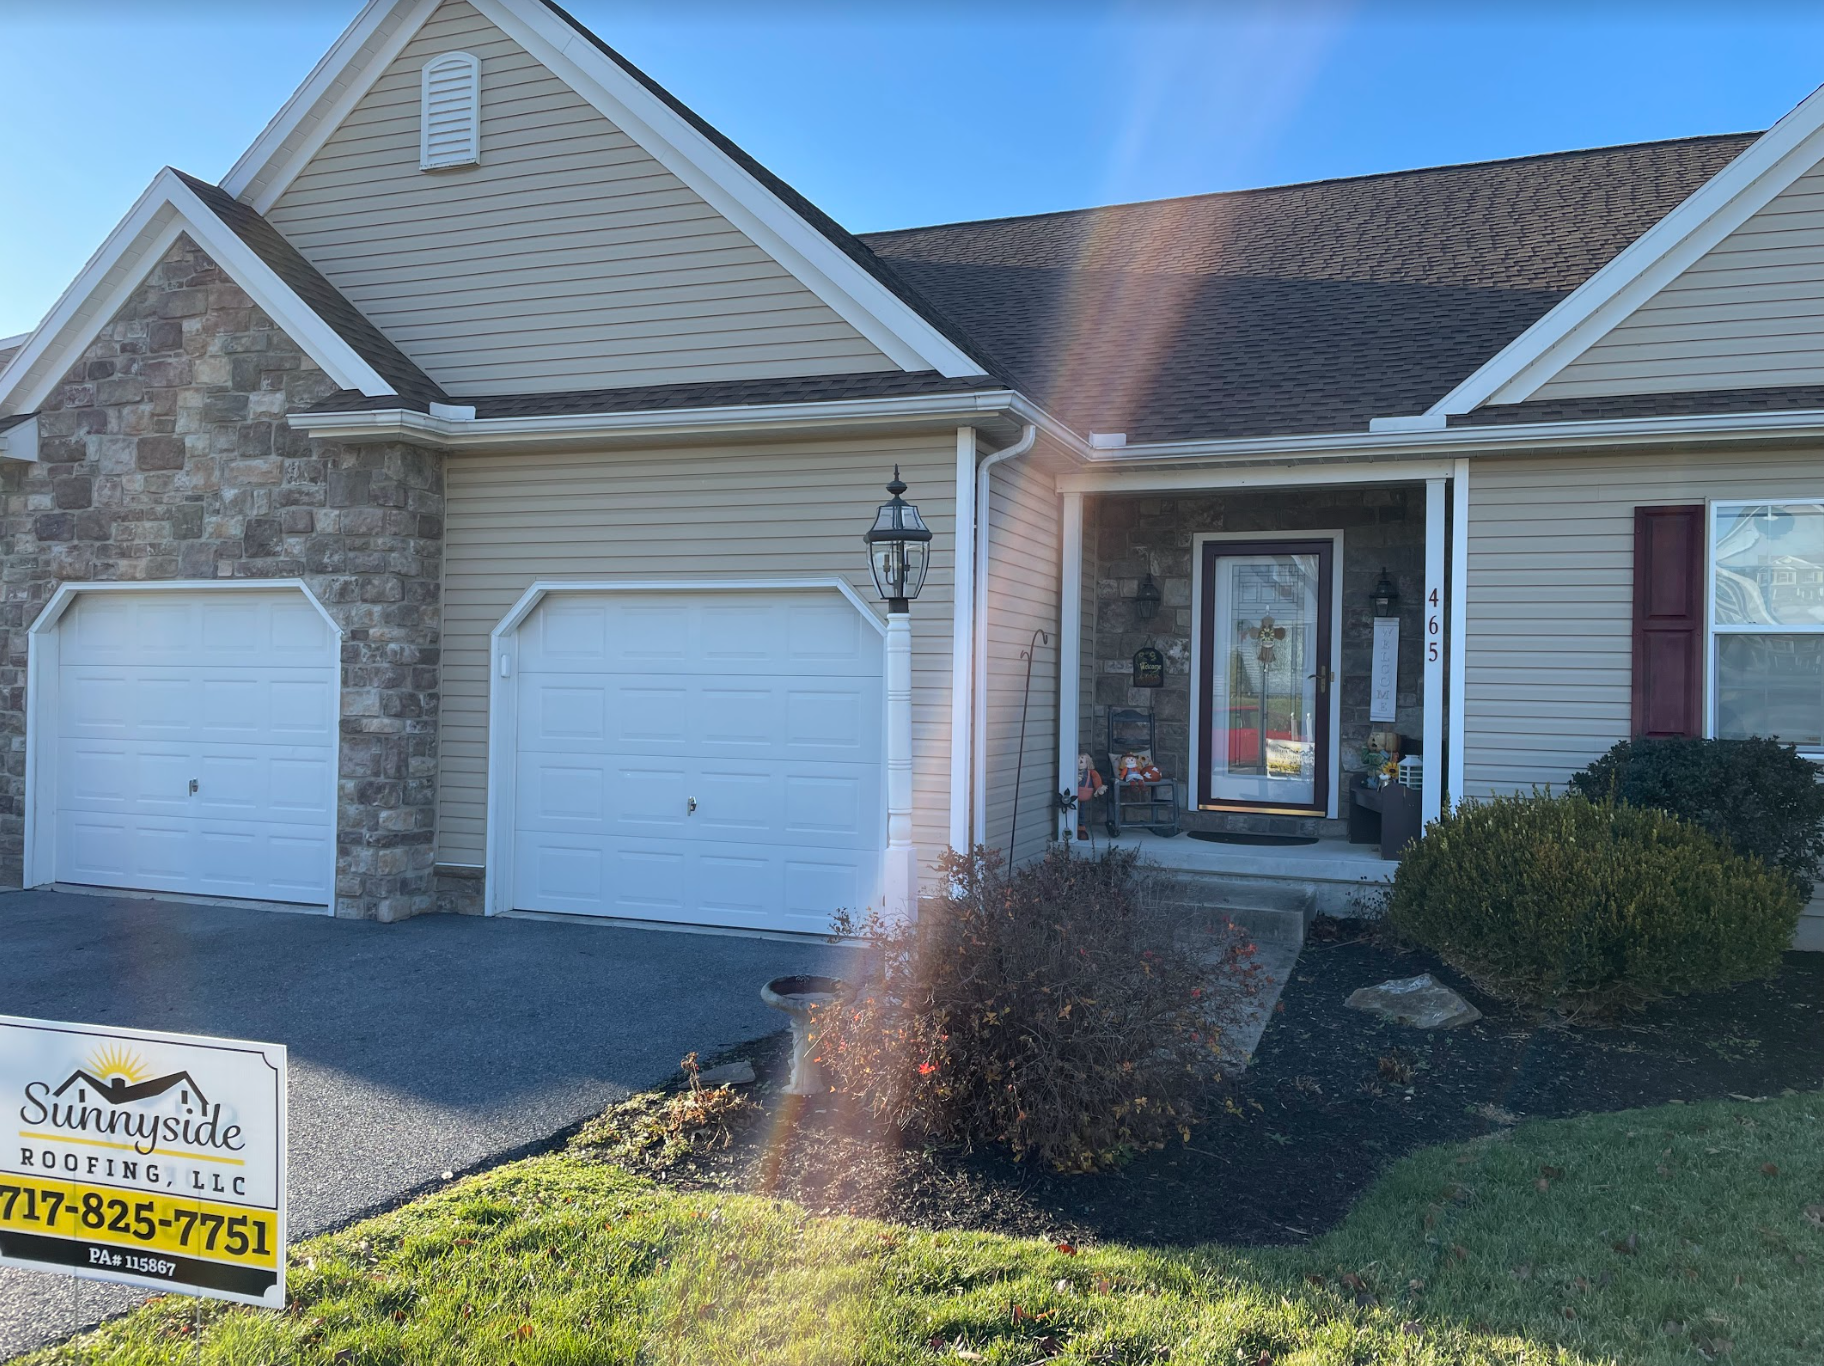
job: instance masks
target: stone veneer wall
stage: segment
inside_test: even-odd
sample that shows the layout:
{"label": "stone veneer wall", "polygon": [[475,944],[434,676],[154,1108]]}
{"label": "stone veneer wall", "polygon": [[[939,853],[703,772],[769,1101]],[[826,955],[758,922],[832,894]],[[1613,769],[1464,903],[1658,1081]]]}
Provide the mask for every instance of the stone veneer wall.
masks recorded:
{"label": "stone veneer wall", "polygon": [[0,875],[18,880],[23,850],[26,632],[60,582],[299,578],[307,583],[343,630],[336,913],[391,921],[433,909],[443,490],[440,456],[404,445],[343,446],[312,442],[285,424],[284,417],[338,388],[189,238],[181,238],[40,408],[40,462],[0,470],[4,600],[0,607],[0,731],[11,738],[0,783]]}
{"label": "stone veneer wall", "polygon": [[[1357,753],[1370,731],[1388,726],[1368,720],[1372,642],[1372,590],[1384,566],[1400,594],[1401,637],[1396,720],[1392,725],[1416,751],[1422,731],[1421,686],[1424,488],[1347,488],[1154,496],[1111,495],[1090,499],[1085,510],[1085,544],[1095,568],[1094,636],[1084,647],[1093,660],[1094,685],[1083,748],[1102,758],[1111,707],[1155,707],[1158,764],[1166,775],[1183,781],[1186,805],[1194,799],[1189,783],[1193,535],[1217,532],[1259,532],[1263,537],[1317,530],[1342,530],[1344,551],[1337,586],[1342,596],[1340,737],[1343,777],[1361,768]],[[1165,686],[1158,690],[1131,687],[1131,656],[1147,643],[1159,647],[1167,661]],[[1161,591],[1162,602],[1151,623],[1139,622],[1132,599],[1148,571]],[[1277,828],[1283,820],[1207,816],[1186,820],[1190,827]]]}

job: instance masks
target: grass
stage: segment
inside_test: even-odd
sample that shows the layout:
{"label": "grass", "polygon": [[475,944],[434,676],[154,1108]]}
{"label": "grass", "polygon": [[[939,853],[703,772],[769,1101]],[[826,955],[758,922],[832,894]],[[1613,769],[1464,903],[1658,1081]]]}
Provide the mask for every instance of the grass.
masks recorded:
{"label": "grass", "polygon": [[1808,1094],[1525,1124],[1499,1137],[1424,1151],[1396,1165],[1336,1230],[1301,1249],[1155,1251],[1108,1245],[1071,1254],[1041,1242],[990,1235],[919,1232],[864,1219],[814,1219],[793,1205],[747,1196],[676,1193],[574,1153],[511,1163],[381,1217],[294,1248],[287,1313],[208,1305],[196,1337],[191,1302],[168,1296],[77,1341],[27,1358],[31,1363],[513,1363],[517,1366],[629,1363],[1108,1363],[1210,1362],[1281,1366],[1738,1362],[1755,1366],[1813,1366],[1824,1357],[1824,1095]]}

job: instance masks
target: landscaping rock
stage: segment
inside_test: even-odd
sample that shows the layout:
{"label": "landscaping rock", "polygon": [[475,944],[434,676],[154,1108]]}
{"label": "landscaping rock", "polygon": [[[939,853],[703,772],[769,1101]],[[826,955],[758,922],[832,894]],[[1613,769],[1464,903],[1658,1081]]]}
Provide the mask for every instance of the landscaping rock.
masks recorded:
{"label": "landscaping rock", "polygon": [[1453,1028],[1482,1018],[1482,1013],[1453,990],[1441,984],[1430,973],[1407,979],[1397,979],[1358,989],[1347,998],[1346,1005],[1378,1016],[1389,1021],[1422,1029]]}
{"label": "landscaping rock", "polygon": [[698,1075],[699,1082],[705,1086],[734,1085],[746,1085],[755,1082],[755,1072],[751,1063],[745,1060],[739,1060],[703,1070]]}

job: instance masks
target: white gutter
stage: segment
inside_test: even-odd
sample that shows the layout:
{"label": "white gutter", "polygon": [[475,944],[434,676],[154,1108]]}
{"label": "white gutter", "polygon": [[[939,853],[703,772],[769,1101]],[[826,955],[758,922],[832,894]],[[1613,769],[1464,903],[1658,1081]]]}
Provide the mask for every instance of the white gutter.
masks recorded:
{"label": "white gutter", "polygon": [[1631,445],[1686,438],[1727,439],[1816,436],[1824,432],[1824,409],[1584,420],[1451,427],[1437,430],[1399,430],[1225,439],[1130,445],[1118,451],[1085,449],[1083,457],[1087,464],[1104,469],[1138,464],[1271,457],[1435,456],[1504,451],[1542,446]]}
{"label": "white gutter", "polygon": [[1017,442],[981,460],[976,469],[974,505],[974,591],[972,645],[971,694],[973,842],[983,845],[987,842],[987,695],[988,616],[987,583],[991,537],[990,508],[991,472],[995,466],[1028,453],[1037,441],[1038,426],[1027,421]]}
{"label": "white gutter", "polygon": [[291,414],[288,425],[321,439],[350,442],[395,441],[454,449],[506,445],[518,447],[584,440],[763,431],[768,429],[885,424],[920,418],[951,421],[1019,411],[1025,402],[1006,389],[797,403],[493,418],[465,418],[403,409]]}

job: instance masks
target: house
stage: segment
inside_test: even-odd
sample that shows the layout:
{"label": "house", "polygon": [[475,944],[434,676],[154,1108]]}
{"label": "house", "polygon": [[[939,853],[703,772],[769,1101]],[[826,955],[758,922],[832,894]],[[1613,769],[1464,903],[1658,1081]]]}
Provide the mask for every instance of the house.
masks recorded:
{"label": "house", "polygon": [[[1557,782],[1629,734],[1775,734],[1824,751],[1824,96],[1812,96],[1772,129],[853,237],[558,8],[541,0],[372,0],[220,185],[164,170],[32,334],[0,349],[0,483],[5,488],[4,859],[22,880],[292,903],[389,920],[433,909],[560,912],[804,932],[878,895],[884,837],[882,619],[859,541],[896,466],[935,534],[929,582],[912,610],[915,840],[923,856],[984,841],[1027,858],[1076,821],[1054,802],[1122,707],[1151,711],[1156,761],[1206,832],[1337,833],[1369,733],[1394,729],[1420,763],[1422,804]],[[1375,667],[1374,593],[1386,587],[1398,629]],[[1133,687],[1140,649],[1163,656],[1163,687]]]}

